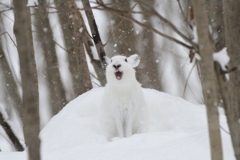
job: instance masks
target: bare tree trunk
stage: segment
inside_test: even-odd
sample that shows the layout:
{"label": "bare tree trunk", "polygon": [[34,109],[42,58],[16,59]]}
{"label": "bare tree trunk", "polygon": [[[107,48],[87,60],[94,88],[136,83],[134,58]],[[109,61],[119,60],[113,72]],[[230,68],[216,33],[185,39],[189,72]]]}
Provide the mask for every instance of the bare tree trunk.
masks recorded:
{"label": "bare tree trunk", "polygon": [[[150,88],[155,89],[161,91],[162,89],[160,81],[159,72],[158,59],[154,50],[154,33],[148,30],[143,30],[142,32],[142,36],[140,40],[141,47],[142,47],[140,51],[138,51],[142,54],[140,55],[141,57],[142,63],[140,63],[139,68],[140,74],[140,79],[142,86],[146,88]],[[149,26],[151,26],[152,25],[151,18],[153,16],[145,14],[143,16],[144,21],[145,20],[146,20],[145,24]],[[154,6],[155,2],[155,0],[151,0],[147,2],[152,6]],[[143,7],[141,7],[141,8],[143,12],[147,10]],[[132,35],[132,36],[136,37],[137,36]]]}
{"label": "bare tree trunk", "polygon": [[90,74],[87,63],[84,48],[84,43],[83,39],[84,37],[82,33],[78,30],[81,30],[81,28],[84,28],[84,23],[80,12],[74,10],[77,8],[75,2],[70,2],[69,1],[68,6],[70,9],[73,9],[70,14],[71,14],[71,24],[75,24],[73,26],[73,37],[75,40],[75,44],[74,46],[75,50],[75,54],[79,72],[80,72],[80,82],[82,86],[80,89],[81,90],[81,94],[91,89],[92,89],[92,85],[90,77]]}
{"label": "bare tree trunk", "polygon": [[40,141],[38,135],[40,130],[39,123],[39,101],[38,84],[37,73],[34,55],[32,36],[31,22],[30,15],[30,10],[26,7],[27,3],[27,0],[13,0],[14,8],[14,14],[15,18],[14,31],[16,37],[20,62],[21,78],[22,82],[23,102],[23,106],[22,110],[24,127],[23,127],[25,139],[26,143],[29,148],[29,152],[28,152],[30,160],[40,160]]}
{"label": "bare tree trunk", "polygon": [[[93,53],[91,47],[92,46],[93,46],[92,40],[88,33],[87,28],[83,19],[81,12],[79,10],[75,10],[74,17],[76,17],[76,24],[78,24],[75,28],[77,27],[83,32],[79,33],[79,31],[80,30],[76,30],[78,33],[79,34],[81,34],[80,36],[82,37],[84,46],[85,46],[86,51],[90,59],[90,61],[95,71],[101,86],[104,86],[106,82],[105,83],[105,78],[102,74],[102,69],[100,60],[98,60],[94,59]],[[76,5],[74,2],[74,6],[76,7]],[[100,78],[103,77],[104,77],[104,78]]]}
{"label": "bare tree trunk", "polygon": [[[4,74],[4,80],[6,84],[5,85],[11,98],[12,98],[14,107],[19,111],[21,107],[22,102],[18,93],[16,84],[14,80],[9,66],[6,59],[3,51],[2,48],[1,37],[0,40],[0,68],[3,70]],[[23,151],[24,149],[23,147],[7,122],[5,121],[3,116],[1,112],[0,113],[0,123],[7,134],[9,138],[12,142],[14,146],[17,151]]]}
{"label": "bare tree trunk", "polygon": [[[19,94],[18,89],[18,88],[14,79],[13,75],[6,58],[4,53],[2,49],[2,46],[0,46],[0,66],[2,69],[4,76],[5,85],[4,86],[6,87],[7,91],[10,96],[13,103],[13,105],[17,110],[20,115],[21,119],[22,117],[21,111],[22,105],[22,101]],[[0,45],[2,44],[0,38]]]}
{"label": "bare tree trunk", "polygon": [[[74,98],[81,94],[80,87],[81,84],[79,82],[80,75],[77,64],[76,57],[75,58],[74,43],[75,43],[73,38],[73,25],[69,19],[70,13],[68,9],[68,3],[64,0],[54,0],[54,2],[56,6],[58,9],[59,15],[58,13],[60,24],[62,29],[65,45],[65,46],[67,50],[67,54],[69,62],[69,69],[71,73],[72,77],[73,89],[74,94],[72,98]],[[69,1],[72,2],[73,0]],[[60,9],[61,8],[63,9]]]}
{"label": "bare tree trunk", "polygon": [[[223,0],[224,21],[225,27],[226,42],[228,55],[230,56],[230,60],[229,67],[230,68],[236,67],[240,65],[240,53],[239,55],[240,47],[239,43],[240,31],[240,23],[239,19],[240,11],[240,3],[239,1],[235,1]],[[229,73],[230,81],[229,79],[228,90],[228,95],[227,95],[229,98],[227,102],[227,106],[225,108],[227,116],[233,144],[233,146],[235,154],[237,160],[240,160],[240,125],[239,121],[240,117],[240,97],[239,99],[240,93],[240,71],[238,70],[233,72]]]}
{"label": "bare tree trunk", "polygon": [[[225,35],[228,41],[227,45],[229,54],[231,58],[230,68],[236,67],[239,63],[238,64],[239,56],[239,51],[240,47],[237,45],[237,48],[233,49],[234,43],[235,45],[237,40],[240,35],[237,29],[239,29],[239,22],[237,25],[238,20],[238,16],[240,12],[240,10],[235,10],[234,7],[236,6],[240,7],[240,3],[234,2],[236,3],[225,1],[224,7],[225,11],[223,12],[222,5],[222,3],[217,0],[208,0],[207,7],[212,9],[208,10],[209,19],[212,19],[208,22],[212,25],[212,36],[215,43],[215,48],[214,46],[216,52],[221,50],[226,44]],[[236,158],[240,160],[240,126],[238,122],[240,115],[239,103],[233,106],[233,101],[237,102],[239,95],[239,84],[236,80],[240,73],[230,73],[231,77],[234,78],[228,81],[223,73],[221,68],[219,64],[215,61],[215,69],[217,76],[217,81],[218,79],[220,93],[223,100],[223,104],[227,118],[231,136],[233,146]],[[225,21],[227,28],[227,33],[224,35],[224,25],[223,13],[224,13],[225,17]],[[236,84],[234,88],[233,86],[234,82]],[[230,49],[232,51],[230,54]],[[235,63],[235,65],[231,64]]]}
{"label": "bare tree trunk", "polygon": [[37,34],[38,42],[40,43],[43,50],[46,62],[46,66],[45,66],[47,73],[47,80],[49,88],[50,94],[50,100],[53,113],[53,115],[57,114],[64,106],[67,102],[66,100],[64,88],[61,80],[58,61],[55,48],[55,44],[53,41],[53,35],[46,9],[44,6],[48,6],[46,0],[39,0],[39,5],[43,7],[40,7],[34,10],[37,14],[36,18],[35,18]]}
{"label": "bare tree trunk", "polygon": [[192,1],[194,10],[194,14],[196,19],[197,27],[197,31],[199,39],[199,49],[201,56],[202,60],[200,61],[202,84],[203,89],[204,101],[206,105],[208,121],[209,134],[210,140],[211,150],[211,154],[212,160],[221,160],[222,158],[222,148],[220,132],[219,126],[218,107],[217,109],[218,104],[217,97],[217,89],[215,83],[215,75],[214,70],[213,59],[212,55],[213,51],[209,33],[208,30],[208,20],[206,12],[206,8],[205,1],[203,0],[194,0],[196,1]]}
{"label": "bare tree trunk", "polygon": [[104,57],[106,55],[103,44],[102,43],[101,39],[96,22],[95,21],[93,13],[91,9],[89,9],[90,7],[89,0],[82,0],[82,1],[84,8],[89,8],[87,9],[89,10],[85,10],[85,11],[88,21],[91,31],[93,40],[96,47],[98,53],[99,59],[101,66],[102,69],[98,71],[100,71],[100,73],[98,73],[98,77],[100,82],[102,86],[106,84],[105,70],[106,64]]}
{"label": "bare tree trunk", "polygon": [[[217,52],[224,48],[226,44],[225,44],[224,25],[223,18],[222,3],[217,0],[208,0],[206,1],[207,11],[208,17],[212,32],[211,34],[211,38],[214,42],[213,44],[214,52]],[[226,103],[226,97],[223,95],[226,95],[227,91],[228,90],[222,89],[225,88],[225,75],[222,74],[220,65],[219,64],[215,62],[214,64],[215,70],[217,76],[218,86],[218,96],[220,100],[221,98],[225,101],[223,102]]]}

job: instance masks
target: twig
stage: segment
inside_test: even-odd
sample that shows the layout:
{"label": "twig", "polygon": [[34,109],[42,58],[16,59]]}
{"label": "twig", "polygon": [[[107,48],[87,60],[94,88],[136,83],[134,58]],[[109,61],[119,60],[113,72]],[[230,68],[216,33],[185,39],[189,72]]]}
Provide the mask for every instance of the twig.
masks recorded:
{"label": "twig", "polygon": [[14,149],[14,146],[10,140],[1,133],[0,134],[2,136]]}
{"label": "twig", "polygon": [[177,0],[179,5],[179,7],[181,11],[183,17],[186,23],[188,24],[191,29],[193,29],[192,25],[191,25],[187,19],[187,16],[185,16],[181,5],[180,0]]}
{"label": "twig", "polygon": [[90,72],[90,75],[94,77],[95,79],[99,81],[99,80],[94,74]]}
{"label": "twig", "polygon": [[[15,72],[13,65],[11,57],[10,59],[9,50],[9,46],[7,47],[6,48],[8,54],[5,55],[8,57],[9,61],[9,67],[12,68],[12,74],[13,74],[15,79],[18,86],[21,86],[21,84],[17,76],[16,71]],[[5,30],[6,30],[5,26],[3,24],[2,16],[0,16],[0,21],[2,25],[2,26],[4,29]],[[10,37],[10,38],[14,44],[16,47],[16,45],[11,37],[9,33],[6,34]],[[10,19],[10,20],[14,22],[13,20],[4,14],[3,15],[5,16]],[[5,35],[4,37],[6,41],[8,41]]]}
{"label": "twig", "polygon": [[0,34],[1,37],[3,34],[7,34],[15,46],[17,48],[18,48],[14,41],[8,32],[7,31]]}
{"label": "twig", "polygon": [[13,7],[7,5],[1,2],[0,1],[0,5],[4,6],[4,7],[8,8],[8,9],[0,11],[0,14],[2,14],[2,13],[13,9]]}
{"label": "twig", "polygon": [[5,14],[3,12],[2,15],[3,15],[13,22],[15,21],[13,20]]}
{"label": "twig", "polygon": [[[66,49],[58,43],[51,37],[47,34],[46,34],[48,38],[49,38],[58,46],[67,52],[68,52],[67,49]],[[7,15],[3,14],[5,16],[13,22],[15,21],[13,20],[9,17]],[[14,42],[10,35],[8,34],[10,33],[7,33],[10,38],[13,42],[16,47],[18,46],[14,43]],[[30,23],[36,27],[39,27],[37,25],[32,22]],[[39,32],[36,31],[32,31],[37,33]],[[4,34],[3,32],[0,36],[3,34]],[[45,34],[45,33],[44,32],[44,34]]]}
{"label": "twig", "polygon": [[190,85],[189,84],[187,85],[189,89],[192,94],[194,99],[200,104],[204,104],[203,98],[202,100],[200,97],[200,101],[194,92],[193,91]]}
{"label": "twig", "polygon": [[[121,25],[124,20],[124,18],[122,18],[122,19],[115,28],[113,32],[111,34],[109,38],[105,44],[103,44],[103,46],[107,46],[106,45],[112,37],[115,32],[120,25]],[[136,6],[138,4],[135,4],[130,10],[127,14],[126,16],[128,16],[131,12]]]}
{"label": "twig", "polygon": [[227,130],[225,130],[220,124],[219,126],[225,133],[230,134]]}
{"label": "twig", "polygon": [[182,97],[184,97],[185,93],[188,83],[190,76],[194,68],[197,63],[197,60],[196,60],[193,66],[190,71],[186,81],[183,93]]}
{"label": "twig", "polygon": [[102,87],[100,85],[93,81],[91,81],[99,87]]}

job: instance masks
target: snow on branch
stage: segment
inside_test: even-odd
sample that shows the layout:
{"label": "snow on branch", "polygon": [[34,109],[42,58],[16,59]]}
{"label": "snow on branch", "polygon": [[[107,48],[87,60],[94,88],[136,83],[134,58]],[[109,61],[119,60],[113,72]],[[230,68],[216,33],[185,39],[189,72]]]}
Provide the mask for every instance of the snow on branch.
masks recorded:
{"label": "snow on branch", "polygon": [[218,52],[213,53],[213,60],[219,63],[221,67],[222,70],[225,71],[228,69],[228,64],[230,60],[230,59],[227,53],[227,49],[226,47],[224,48]]}

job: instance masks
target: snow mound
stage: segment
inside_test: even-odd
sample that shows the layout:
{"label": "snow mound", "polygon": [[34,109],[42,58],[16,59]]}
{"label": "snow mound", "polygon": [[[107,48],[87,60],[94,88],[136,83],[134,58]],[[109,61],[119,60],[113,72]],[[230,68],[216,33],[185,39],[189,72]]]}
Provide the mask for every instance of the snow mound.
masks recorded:
{"label": "snow mound", "polygon": [[[96,159],[111,160],[116,159],[133,160],[146,159],[193,160],[205,160],[210,159],[210,154],[205,107],[202,105],[200,106],[194,105],[180,98],[176,97],[150,89],[143,89],[144,95],[149,108],[150,120],[150,128],[148,133],[142,134],[136,134],[127,138],[114,138],[112,142],[108,142],[102,133],[98,123],[98,115],[102,97],[104,92],[104,88],[97,88],[85,93],[69,103],[65,108],[48,123],[41,133],[42,145],[43,152],[47,152],[50,154],[43,154],[43,158],[61,160],[72,159]],[[222,135],[224,150],[224,156],[229,160],[234,159],[230,140],[230,136],[226,133],[222,131]],[[220,117],[222,127],[227,129],[226,120],[223,112]]]}
{"label": "snow mound", "polygon": [[[54,116],[42,131],[40,135],[42,142],[42,154],[43,160],[93,160],[160,160],[210,160],[210,153],[208,133],[205,106],[192,104],[180,98],[176,97],[150,89],[142,89],[149,109],[150,121],[150,128],[148,133],[140,134],[136,134],[127,138],[115,138],[109,143],[98,125],[98,115],[102,96],[103,98],[104,88],[95,88],[75,99],[65,106],[63,110],[58,115]],[[225,160],[235,160],[231,142],[229,134],[221,130],[221,134]],[[13,154],[6,153],[2,158],[0,153],[0,159],[5,158],[12,159],[21,157],[22,160],[26,158],[26,153],[21,154],[17,153]],[[223,110],[220,109],[220,117],[221,127],[227,130],[228,128]]]}

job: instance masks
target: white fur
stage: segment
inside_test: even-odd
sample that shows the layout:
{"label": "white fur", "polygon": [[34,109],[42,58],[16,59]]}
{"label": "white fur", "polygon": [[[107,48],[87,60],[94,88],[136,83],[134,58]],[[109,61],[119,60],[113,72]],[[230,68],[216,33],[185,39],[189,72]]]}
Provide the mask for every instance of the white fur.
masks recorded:
{"label": "white fur", "polygon": [[[108,64],[106,71],[107,84],[105,90],[105,94],[104,94],[101,106],[100,121],[102,127],[106,133],[108,138],[110,139],[117,136],[122,137],[126,137],[130,136],[135,133],[139,133],[146,132],[148,128],[148,112],[147,108],[142,91],[141,85],[136,80],[134,67],[138,66],[140,60],[137,54],[128,57],[126,62],[126,56],[115,56],[111,58],[105,57]],[[119,67],[119,71],[123,72],[122,79],[118,80],[115,75],[115,69],[113,65],[117,66],[118,65],[122,65]]]}

